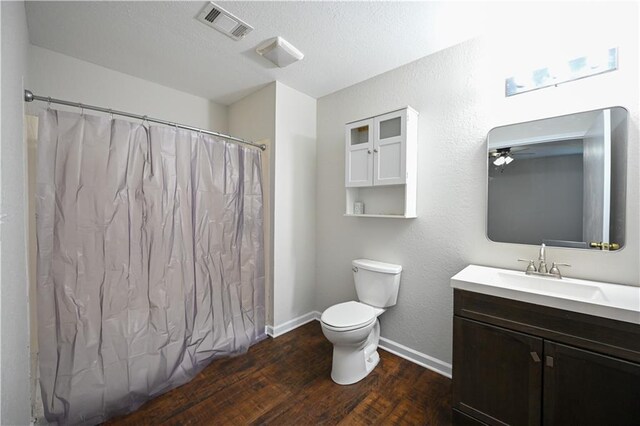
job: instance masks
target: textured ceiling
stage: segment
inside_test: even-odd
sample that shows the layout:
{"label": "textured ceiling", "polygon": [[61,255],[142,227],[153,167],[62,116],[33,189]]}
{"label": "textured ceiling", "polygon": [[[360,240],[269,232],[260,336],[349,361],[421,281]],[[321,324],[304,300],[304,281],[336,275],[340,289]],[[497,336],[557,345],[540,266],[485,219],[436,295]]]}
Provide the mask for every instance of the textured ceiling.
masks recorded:
{"label": "textured ceiling", "polygon": [[[483,25],[481,17],[486,7],[480,3],[450,2],[218,2],[223,7],[256,28],[244,39],[237,42],[198,22],[194,18],[206,2],[27,2],[26,7],[30,39],[33,44],[173,88],[201,96],[223,104],[231,104],[275,79],[315,98],[323,96],[466,40],[478,34]],[[281,35],[305,54],[305,59],[281,70],[255,53],[255,47],[265,39]]]}

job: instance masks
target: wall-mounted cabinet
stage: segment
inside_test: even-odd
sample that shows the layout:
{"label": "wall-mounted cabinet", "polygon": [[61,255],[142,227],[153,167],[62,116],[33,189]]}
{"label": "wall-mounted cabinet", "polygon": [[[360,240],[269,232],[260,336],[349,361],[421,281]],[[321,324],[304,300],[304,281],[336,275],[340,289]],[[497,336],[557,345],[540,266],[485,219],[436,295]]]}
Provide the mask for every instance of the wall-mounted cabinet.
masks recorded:
{"label": "wall-mounted cabinet", "polygon": [[[405,218],[416,218],[417,174],[417,130],[418,112],[408,107],[400,110],[346,124],[345,132],[345,166],[346,216]],[[355,202],[364,203],[364,212],[355,213]]]}

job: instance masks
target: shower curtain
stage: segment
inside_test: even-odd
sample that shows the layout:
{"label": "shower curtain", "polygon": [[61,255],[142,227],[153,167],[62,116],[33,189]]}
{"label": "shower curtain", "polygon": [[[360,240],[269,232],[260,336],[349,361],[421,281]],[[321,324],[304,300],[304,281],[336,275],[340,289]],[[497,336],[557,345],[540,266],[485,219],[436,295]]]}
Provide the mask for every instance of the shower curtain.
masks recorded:
{"label": "shower curtain", "polygon": [[190,380],[214,358],[245,352],[249,346],[264,337],[264,280],[261,171],[260,152],[196,132],[75,113],[49,110],[42,112],[39,127],[36,194],[38,323],[41,392],[47,419],[62,424],[96,424],[112,416],[132,411],[149,399]]}

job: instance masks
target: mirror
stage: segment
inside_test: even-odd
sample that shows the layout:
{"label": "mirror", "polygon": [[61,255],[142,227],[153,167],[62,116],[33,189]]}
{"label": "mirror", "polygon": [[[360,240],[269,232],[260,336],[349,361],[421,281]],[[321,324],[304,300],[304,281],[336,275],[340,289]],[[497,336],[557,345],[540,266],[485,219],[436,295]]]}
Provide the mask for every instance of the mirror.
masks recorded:
{"label": "mirror", "polygon": [[627,126],[627,110],[621,107],[602,109],[493,128],[487,137],[488,178],[488,208],[487,235],[491,241],[539,245],[543,243],[549,246],[604,250],[615,250],[624,246],[625,232]]}

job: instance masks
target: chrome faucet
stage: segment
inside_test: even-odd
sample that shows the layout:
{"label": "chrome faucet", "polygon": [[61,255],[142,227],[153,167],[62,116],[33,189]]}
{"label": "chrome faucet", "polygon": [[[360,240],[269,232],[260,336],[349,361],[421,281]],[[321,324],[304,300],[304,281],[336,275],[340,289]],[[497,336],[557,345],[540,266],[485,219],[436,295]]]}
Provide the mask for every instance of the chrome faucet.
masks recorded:
{"label": "chrome faucet", "polygon": [[543,242],[539,250],[538,262],[539,260],[539,265],[537,269],[537,272],[542,273],[548,273],[548,270],[546,264],[545,245]]}
{"label": "chrome faucet", "polygon": [[566,263],[552,262],[552,266],[549,270],[547,269],[546,254],[545,250],[546,246],[543,242],[539,250],[538,263],[539,261],[537,268],[534,260],[526,259],[518,259],[518,261],[527,262],[528,264],[525,271],[525,275],[535,275],[555,278],[558,279],[562,279],[562,275],[558,267],[559,266],[567,266],[569,267],[572,266]]}

